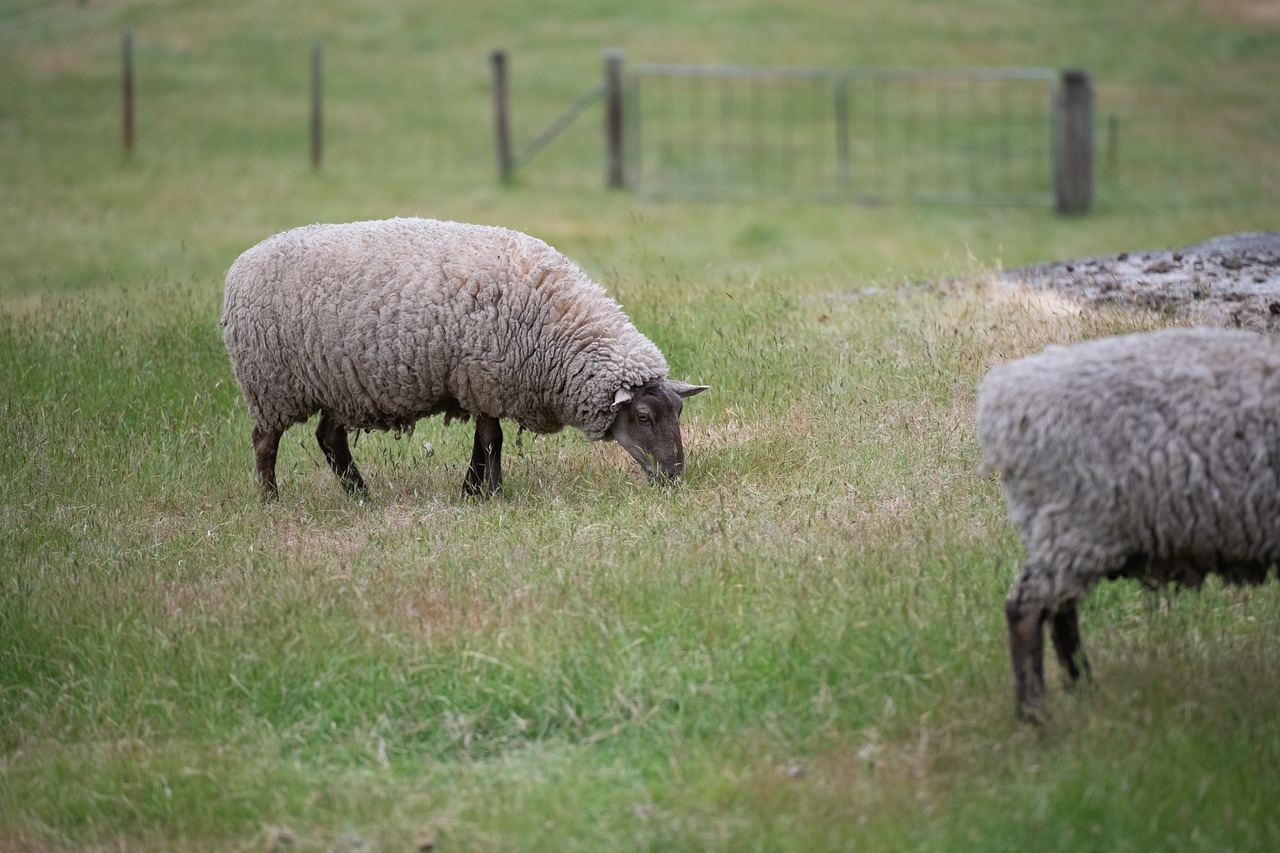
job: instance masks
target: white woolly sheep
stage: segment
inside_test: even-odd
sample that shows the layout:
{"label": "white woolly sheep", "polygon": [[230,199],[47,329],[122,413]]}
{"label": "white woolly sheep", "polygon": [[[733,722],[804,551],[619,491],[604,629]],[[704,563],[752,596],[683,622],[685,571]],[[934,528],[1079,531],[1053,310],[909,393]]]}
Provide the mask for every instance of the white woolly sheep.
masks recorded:
{"label": "white woolly sheep", "polygon": [[347,431],[376,429],[411,432],[417,420],[432,415],[476,420],[475,442],[464,484],[466,494],[490,496],[501,491],[501,417],[536,433],[555,433],[567,425],[581,429],[590,440],[616,439],[653,479],[675,480],[685,468],[679,420],[683,399],[706,388],[666,379],[668,367],[661,352],[578,266],[540,240],[508,229],[413,218],[301,227],[272,236],[240,255],[227,274],[222,322],[227,350],[254,424],[252,436],[257,471],[265,499],[277,496],[275,468],[279,440],[286,429],[320,412],[316,437],[327,461],[347,491],[363,494],[368,490],[348,448]]}
{"label": "white woolly sheep", "polygon": [[1043,623],[1050,620],[1052,644],[1071,685],[1090,670],[1080,644],[1077,605],[1101,579],[1136,578],[1153,585],[1170,582],[1195,587],[1210,573],[1232,583],[1260,583],[1280,560],[1280,340],[1243,330],[1173,329],[1108,338],[1069,346],[1051,346],[1042,353],[993,368],[979,386],[977,424],[985,471],[1000,471],[1007,508],[1028,555],[1005,606],[1018,716],[1035,721],[1043,715]]}

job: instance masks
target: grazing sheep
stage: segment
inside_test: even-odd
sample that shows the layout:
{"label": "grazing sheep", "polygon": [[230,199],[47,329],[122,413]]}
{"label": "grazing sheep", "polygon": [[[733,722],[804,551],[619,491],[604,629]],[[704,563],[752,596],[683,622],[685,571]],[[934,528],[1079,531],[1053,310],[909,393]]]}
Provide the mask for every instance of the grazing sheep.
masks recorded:
{"label": "grazing sheep", "polygon": [[677,478],[685,466],[679,422],[683,399],[706,388],[666,379],[668,367],[659,349],[632,325],[618,305],[571,261],[536,238],[501,228],[407,218],[344,224],[313,225],[276,234],[243,253],[227,273],[222,321],[226,348],[255,425],[252,435],[257,471],[265,499],[277,496],[275,465],[279,441],[286,428],[320,412],[317,440],[329,464],[348,492],[368,492],[349,450],[347,432],[363,428],[411,432],[417,419],[433,415],[476,420],[475,443],[464,485],[466,494],[490,496],[501,491],[501,417],[537,433],[554,433],[571,424],[592,440],[615,439],[639,462],[651,480]]}
{"label": "grazing sheep", "polygon": [[1017,710],[1024,719],[1040,718],[1044,699],[1042,625],[1049,619],[1054,650],[1071,683],[1090,672],[1080,641],[1076,606],[1102,578],[1136,577],[1150,584],[1173,583],[1196,587],[1211,573],[1233,583],[1260,583],[1280,560],[1280,340],[1247,331],[1203,328],[1162,330],[1049,348],[1042,353],[993,368],[979,386],[977,424],[985,471],[1000,471],[1007,509],[1029,554],[1006,606]]}

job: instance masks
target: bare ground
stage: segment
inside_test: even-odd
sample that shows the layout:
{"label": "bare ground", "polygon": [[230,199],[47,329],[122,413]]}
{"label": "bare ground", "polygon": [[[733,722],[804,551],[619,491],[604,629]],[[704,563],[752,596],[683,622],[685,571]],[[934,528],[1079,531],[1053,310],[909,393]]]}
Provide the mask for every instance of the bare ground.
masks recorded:
{"label": "bare ground", "polygon": [[1280,334],[1280,231],[1240,233],[1220,236],[1189,247],[1145,252],[1131,252],[1037,265],[1005,272],[1005,278],[1036,290],[1055,290],[1085,305],[1129,305],[1188,319],[1199,325],[1239,327]]}

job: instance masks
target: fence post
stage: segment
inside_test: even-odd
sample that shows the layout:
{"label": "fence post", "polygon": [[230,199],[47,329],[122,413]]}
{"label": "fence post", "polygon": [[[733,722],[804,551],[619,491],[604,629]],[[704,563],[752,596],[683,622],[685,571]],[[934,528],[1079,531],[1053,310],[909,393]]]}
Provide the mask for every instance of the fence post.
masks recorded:
{"label": "fence post", "polygon": [[500,177],[504,181],[510,178],[513,168],[513,161],[510,141],[508,115],[508,95],[505,51],[497,50],[490,55],[493,72],[495,131]]}
{"label": "fence post", "polygon": [[312,170],[319,170],[322,158],[322,48],[321,43],[318,39],[313,42],[311,53],[311,75],[310,154]]}
{"label": "fence post", "polygon": [[622,50],[607,50],[604,55],[605,67],[605,132],[607,175],[607,186],[611,188],[625,188],[625,182],[623,140],[624,123],[623,119]]}
{"label": "fence post", "polygon": [[1120,126],[1120,117],[1113,112],[1108,119],[1108,135],[1106,153],[1106,168],[1109,175],[1115,177],[1118,161],[1118,151]]}
{"label": "fence post", "polygon": [[1090,209],[1093,201],[1094,163],[1093,124],[1094,101],[1091,76],[1083,70],[1065,70],[1061,75],[1057,118],[1058,132],[1055,175],[1057,211],[1064,214],[1083,213]]}
{"label": "fence post", "polygon": [[124,29],[122,37],[122,85],[123,107],[123,145],[126,156],[131,155],[134,147],[134,92],[133,47],[134,35],[132,26],[128,26]]}
{"label": "fence post", "polygon": [[841,199],[848,198],[850,191],[850,149],[848,107],[848,75],[838,74],[834,79],[835,99],[836,149],[838,192]]}

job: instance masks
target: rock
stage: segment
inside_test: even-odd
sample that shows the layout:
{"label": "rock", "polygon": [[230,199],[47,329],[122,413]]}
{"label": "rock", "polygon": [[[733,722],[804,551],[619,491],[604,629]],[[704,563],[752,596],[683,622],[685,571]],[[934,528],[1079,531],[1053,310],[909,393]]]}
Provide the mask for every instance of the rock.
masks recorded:
{"label": "rock", "polygon": [[1240,326],[1266,332],[1280,333],[1280,231],[1272,232],[1245,232],[1220,236],[1192,246],[1155,252],[1131,252],[1035,265],[1005,272],[1005,278],[1020,282],[1032,289],[1051,289],[1073,297],[1085,305],[1125,304],[1170,313],[1203,325]]}

